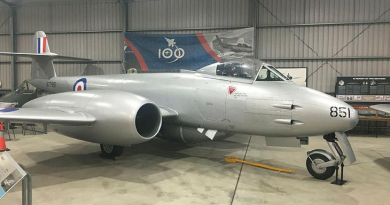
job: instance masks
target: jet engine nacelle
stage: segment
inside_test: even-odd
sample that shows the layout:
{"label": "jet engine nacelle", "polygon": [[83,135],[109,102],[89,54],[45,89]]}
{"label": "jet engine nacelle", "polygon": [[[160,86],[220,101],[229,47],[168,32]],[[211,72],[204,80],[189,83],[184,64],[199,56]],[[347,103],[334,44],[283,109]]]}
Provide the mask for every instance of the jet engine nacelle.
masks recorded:
{"label": "jet engine nacelle", "polygon": [[[171,124],[164,124],[161,129],[159,135],[156,136],[158,137],[165,140],[179,142],[192,143],[196,143],[206,141],[210,141],[211,139],[205,135],[206,129],[204,129],[202,133],[200,132],[195,128],[194,128],[179,126]],[[219,140],[224,139],[233,135],[232,133],[218,132],[217,133],[213,139],[214,140]]]}
{"label": "jet engine nacelle", "polygon": [[70,137],[91,142],[110,145],[127,146],[144,142],[149,140],[156,136],[161,128],[162,118],[159,108],[151,101],[143,97],[131,93],[119,91],[99,90],[94,90],[90,91],[69,92],[45,96],[31,101],[23,106],[25,108],[37,108],[42,107],[63,110],[66,112],[79,112],[89,114],[97,120],[90,126],[79,126],[49,125],[50,129]]}

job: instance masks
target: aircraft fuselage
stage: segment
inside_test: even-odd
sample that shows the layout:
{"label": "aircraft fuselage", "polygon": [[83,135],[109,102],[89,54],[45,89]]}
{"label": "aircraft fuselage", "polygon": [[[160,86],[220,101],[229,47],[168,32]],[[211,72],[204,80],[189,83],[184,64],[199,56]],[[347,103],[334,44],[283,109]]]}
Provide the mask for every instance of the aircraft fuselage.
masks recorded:
{"label": "aircraft fuselage", "polygon": [[187,73],[160,73],[156,74],[139,74],[72,77],[57,77],[47,80],[39,79],[30,81],[33,85],[50,93],[57,93],[73,91],[77,91],[76,83],[85,78],[85,90],[119,90],[136,94],[151,100],[160,106],[172,109],[180,113],[178,117],[168,123],[197,128],[198,127],[226,132],[250,134],[269,136],[308,136],[321,135],[338,131],[342,132],[351,129],[357,122],[357,115],[355,110],[344,102],[320,92],[307,88],[299,86],[291,82],[281,81],[274,82],[268,81],[256,81],[252,84],[250,80],[246,81],[242,79],[235,80],[227,77],[217,77]]}

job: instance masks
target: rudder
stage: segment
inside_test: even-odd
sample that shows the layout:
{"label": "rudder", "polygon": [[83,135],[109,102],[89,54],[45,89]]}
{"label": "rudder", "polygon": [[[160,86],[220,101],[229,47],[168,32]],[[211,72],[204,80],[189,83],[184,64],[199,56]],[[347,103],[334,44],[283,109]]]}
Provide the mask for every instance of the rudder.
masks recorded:
{"label": "rudder", "polygon": [[33,43],[33,53],[26,53],[4,52],[0,52],[0,55],[10,56],[17,57],[27,57],[32,59],[31,74],[31,79],[49,79],[57,76],[56,75],[53,63],[53,59],[73,60],[84,61],[89,61],[90,59],[74,57],[66,56],[62,56],[55,53],[51,53],[46,35],[43,31],[37,31],[34,36]]}
{"label": "rudder", "polygon": [[[31,74],[31,78],[32,80],[37,79],[49,79],[57,76],[55,70],[53,63],[53,59],[51,58],[32,58]],[[50,50],[46,34],[42,31],[37,31],[34,36],[33,45],[33,53],[42,54],[42,55],[49,54],[50,56]]]}

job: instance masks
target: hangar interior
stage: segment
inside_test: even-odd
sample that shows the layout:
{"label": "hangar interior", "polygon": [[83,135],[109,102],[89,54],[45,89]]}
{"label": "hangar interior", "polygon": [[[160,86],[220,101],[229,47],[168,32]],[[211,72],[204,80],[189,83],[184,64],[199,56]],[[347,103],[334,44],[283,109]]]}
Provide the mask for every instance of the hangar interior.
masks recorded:
{"label": "hangar interior", "polygon": [[[307,87],[332,95],[336,95],[336,78],[342,76],[390,76],[390,0],[80,0],[0,0],[0,52],[31,52],[32,39],[36,31],[45,31],[50,42],[51,50],[57,54],[92,59],[92,61],[54,61],[57,76],[124,74],[126,70],[123,38],[126,32],[145,34],[188,34],[220,32],[244,28],[254,28],[254,57],[280,68],[300,67],[307,68]],[[312,148],[327,148],[321,137],[314,139],[300,150],[293,148],[265,147],[264,138],[241,135],[236,135],[221,142],[207,142],[196,145],[171,144],[161,140],[155,140],[126,149],[125,155],[114,162],[99,158],[97,145],[64,137],[54,133],[47,135],[29,133],[25,136],[17,131],[17,140],[6,141],[13,155],[33,176],[34,204],[184,204],[312,204],[314,200],[319,204],[385,204],[389,201],[390,143],[387,133],[388,121],[380,121],[374,125],[387,128],[376,137],[362,128],[352,140],[359,163],[346,167],[346,179],[352,181],[342,187],[330,185],[330,180],[319,182],[306,173],[304,161],[306,151]],[[0,56],[0,91],[6,93],[14,90],[31,76],[31,60],[27,58]],[[289,167],[296,170],[295,174],[287,175],[244,165],[224,163],[223,157],[235,156],[276,166]],[[21,184],[0,200],[0,204],[14,204],[21,201]],[[375,122],[358,122],[363,128]]]}

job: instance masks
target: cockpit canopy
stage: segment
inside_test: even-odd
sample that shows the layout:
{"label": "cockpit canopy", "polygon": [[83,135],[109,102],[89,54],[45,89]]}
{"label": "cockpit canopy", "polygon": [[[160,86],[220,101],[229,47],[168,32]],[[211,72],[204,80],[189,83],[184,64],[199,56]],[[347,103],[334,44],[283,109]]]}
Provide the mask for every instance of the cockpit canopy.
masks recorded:
{"label": "cockpit canopy", "polygon": [[225,60],[221,62],[215,63],[198,70],[197,72],[212,75],[223,76],[237,78],[260,81],[285,81],[289,80],[289,79],[272,66],[261,61],[256,59],[249,59],[246,58],[242,59],[235,59]]}

